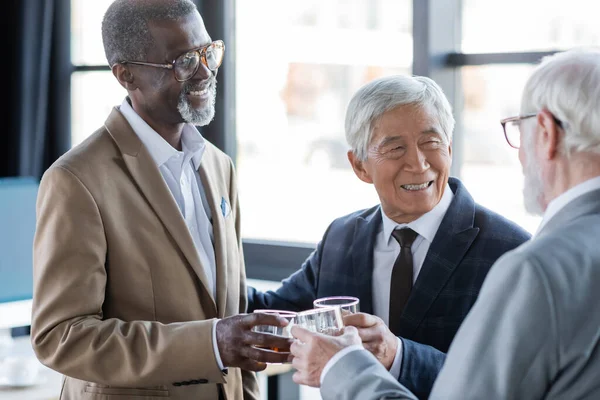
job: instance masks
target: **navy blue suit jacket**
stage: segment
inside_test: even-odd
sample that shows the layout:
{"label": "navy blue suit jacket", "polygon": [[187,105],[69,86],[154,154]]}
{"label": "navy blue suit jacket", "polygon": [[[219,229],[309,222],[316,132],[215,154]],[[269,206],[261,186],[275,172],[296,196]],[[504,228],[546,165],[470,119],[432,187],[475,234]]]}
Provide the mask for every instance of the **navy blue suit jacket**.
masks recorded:
{"label": "navy blue suit jacket", "polygon": [[[399,381],[420,398],[427,398],[445,359],[445,355],[459,327],[474,303],[489,269],[499,257],[528,240],[531,236],[516,224],[476,203],[458,179],[450,177],[449,185],[455,196],[431,244],[408,301],[401,316],[402,326],[400,336],[403,343],[403,358]],[[374,246],[376,237],[382,223],[380,205],[336,219],[330,225],[316,249],[303,264],[301,269],[283,281],[281,287],[275,292],[259,292],[252,288],[248,289],[249,311],[263,308],[297,310],[313,309],[312,300],[321,297],[340,295],[355,296],[359,298],[361,311],[372,314],[372,283]]]}

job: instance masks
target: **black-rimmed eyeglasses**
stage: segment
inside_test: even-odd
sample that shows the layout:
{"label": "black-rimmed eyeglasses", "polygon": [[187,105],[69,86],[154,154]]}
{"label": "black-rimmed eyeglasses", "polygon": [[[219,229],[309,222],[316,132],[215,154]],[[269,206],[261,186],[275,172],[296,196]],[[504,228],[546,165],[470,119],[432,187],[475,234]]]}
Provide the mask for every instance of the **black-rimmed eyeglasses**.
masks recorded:
{"label": "black-rimmed eyeglasses", "polygon": [[138,61],[121,61],[120,64],[130,64],[169,69],[173,70],[175,78],[178,82],[183,82],[192,78],[197,72],[201,63],[205,65],[210,71],[216,71],[222,63],[224,55],[225,47],[224,42],[220,40],[216,40],[204,47],[188,51],[178,57],[170,63],[163,64]]}
{"label": "black-rimmed eyeglasses", "polygon": [[[524,115],[511,117],[503,119],[500,122],[503,128],[504,134],[507,141],[510,146],[516,149],[519,149],[521,142],[521,137],[520,124],[522,120],[530,118],[537,116],[537,113],[533,113]],[[555,122],[561,129],[563,125],[561,121],[554,116],[553,117]]]}

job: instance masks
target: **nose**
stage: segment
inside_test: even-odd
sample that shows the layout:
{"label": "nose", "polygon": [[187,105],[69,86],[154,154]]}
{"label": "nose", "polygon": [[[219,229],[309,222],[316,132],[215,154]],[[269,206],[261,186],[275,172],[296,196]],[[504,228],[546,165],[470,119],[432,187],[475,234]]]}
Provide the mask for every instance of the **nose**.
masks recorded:
{"label": "nose", "polygon": [[405,169],[410,172],[419,173],[425,172],[430,166],[424,153],[420,150],[418,146],[409,146],[405,155]]}
{"label": "nose", "polygon": [[208,79],[212,77],[213,72],[205,66],[203,62],[200,61],[198,68],[192,79],[196,80],[200,80],[203,81]]}

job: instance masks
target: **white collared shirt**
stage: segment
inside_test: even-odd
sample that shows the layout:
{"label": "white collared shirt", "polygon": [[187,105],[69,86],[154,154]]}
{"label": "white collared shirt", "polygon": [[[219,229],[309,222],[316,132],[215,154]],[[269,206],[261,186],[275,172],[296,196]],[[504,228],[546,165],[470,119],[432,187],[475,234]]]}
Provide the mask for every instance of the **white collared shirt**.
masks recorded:
{"label": "white collared shirt", "polygon": [[182,143],[182,151],[176,150],[145,122],[133,109],[127,100],[123,100],[120,110],[149,152],[155,162],[177,205],[188,228],[193,240],[204,271],[208,277],[211,293],[216,300],[216,286],[215,282],[216,270],[216,265],[213,241],[214,241],[210,210],[198,171],[205,147],[205,141],[196,128],[188,124],[184,126],[181,139]]}
{"label": "white collared shirt", "polygon": [[[373,302],[373,310],[375,315],[379,317],[389,326],[389,315],[390,285],[393,266],[400,251],[400,244],[393,238],[392,233],[395,229],[410,228],[418,234],[411,247],[413,258],[413,285],[417,279],[430,246],[445,215],[452,201],[454,194],[447,183],[439,203],[431,210],[417,219],[407,224],[399,224],[391,219],[382,211],[382,226],[378,233],[374,247],[374,263],[372,284]],[[402,342],[399,338],[396,355],[389,372],[398,379],[400,374],[403,351]]]}
{"label": "white collared shirt", "polygon": [[583,182],[573,187],[552,200],[548,205],[541,222],[534,236],[537,236],[541,230],[548,222],[554,216],[569,203],[581,196],[589,192],[600,189],[600,176],[599,176]]}
{"label": "white collared shirt", "polygon": [[[182,151],[178,151],[167,142],[138,115],[125,98],[120,107],[121,112],[149,152],[155,162],[179,209],[192,238],[202,266],[208,279],[210,293],[216,301],[216,264],[214,246],[214,237],[211,212],[203,185],[198,172],[206,145],[205,140],[194,126],[189,124],[184,125],[181,138],[182,146]],[[219,354],[216,337],[216,320],[212,330],[214,352],[220,369],[224,368]]]}
{"label": "white collared shirt", "polygon": [[381,318],[385,323],[389,324],[390,282],[394,263],[400,251],[400,245],[391,233],[396,229],[408,227],[419,234],[411,246],[413,257],[413,284],[417,279],[429,248],[446,213],[455,195],[447,184],[439,202],[432,210],[413,221],[407,224],[398,224],[391,219],[382,211],[382,225],[377,235],[374,247],[374,260],[372,286],[374,314]]}
{"label": "white collared shirt", "polygon": [[[391,219],[381,209],[382,225],[378,232],[374,247],[374,260],[372,286],[373,300],[373,313],[389,325],[390,282],[394,263],[400,251],[400,244],[391,236],[394,230],[408,227],[414,230],[418,235],[411,247],[413,258],[413,284],[417,279],[430,246],[449,207],[454,197],[452,190],[447,183],[439,203],[431,210],[417,219],[407,224],[399,224]],[[326,373],[346,354],[352,351],[364,349],[362,345],[352,345],[335,354],[325,366],[321,373],[320,381],[322,385]],[[389,373],[399,379],[402,362],[403,349],[401,339],[398,337],[397,352]]]}
{"label": "white collared shirt", "polygon": [[[417,279],[430,246],[449,207],[454,197],[452,190],[447,183],[439,203],[431,210],[417,219],[407,224],[399,224],[392,220],[382,210],[382,226],[378,233],[374,247],[374,264],[372,284],[373,302],[373,313],[380,318],[389,326],[390,281],[394,263],[400,251],[400,245],[392,236],[393,230],[407,227],[412,229],[419,234],[411,246],[413,258],[413,284]],[[326,374],[342,357],[352,351],[364,350],[363,345],[352,345],[341,350],[330,359],[321,372],[320,381],[322,385]],[[402,342],[398,337],[398,344],[395,358],[389,372],[398,380],[400,373],[403,353]]]}

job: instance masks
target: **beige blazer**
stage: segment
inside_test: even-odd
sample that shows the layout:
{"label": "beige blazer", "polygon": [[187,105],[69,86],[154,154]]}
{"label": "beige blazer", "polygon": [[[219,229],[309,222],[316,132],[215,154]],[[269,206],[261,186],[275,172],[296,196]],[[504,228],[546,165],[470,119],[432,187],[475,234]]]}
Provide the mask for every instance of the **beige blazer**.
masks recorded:
{"label": "beige blazer", "polygon": [[207,284],[207,279],[185,222],[153,159],[120,112],[115,107],[102,128],[80,145],[67,152],[46,171],[41,181],[37,205],[37,227],[34,243],[34,293],[31,337],[35,352],[42,363],[65,375],[60,399],[152,399],[162,397],[177,399],[218,399],[220,389],[227,400],[259,399],[256,374],[234,368],[223,371],[219,369],[213,350],[212,330],[214,319],[246,312],[245,268],[241,246],[239,209],[234,170],[230,158],[208,142],[199,171],[211,209],[215,247],[217,298],[213,299]]}

